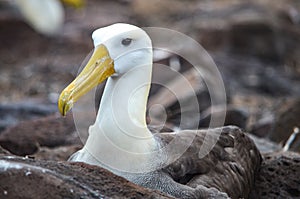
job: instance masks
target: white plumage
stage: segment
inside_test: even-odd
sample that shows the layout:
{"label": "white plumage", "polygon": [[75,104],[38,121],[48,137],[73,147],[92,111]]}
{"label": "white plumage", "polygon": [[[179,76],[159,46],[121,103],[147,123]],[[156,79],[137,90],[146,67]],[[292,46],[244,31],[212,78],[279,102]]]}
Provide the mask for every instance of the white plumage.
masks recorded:
{"label": "white plumage", "polygon": [[[75,102],[92,88],[108,78],[95,123],[89,129],[89,137],[83,148],[72,156],[69,160],[84,162],[103,167],[118,175],[122,176],[135,183],[153,189],[157,189],[179,198],[228,198],[227,194],[220,191],[229,192],[232,198],[247,197],[254,178],[254,174],[260,163],[260,155],[254,144],[240,129],[232,127],[216,129],[209,131],[198,130],[188,131],[181,131],[174,133],[166,133],[152,134],[146,125],[146,106],[151,82],[152,64],[152,47],[151,40],[145,31],[135,26],[127,24],[116,24],[98,29],[93,34],[95,49],[91,58],[81,73],[61,94],[58,105],[60,112],[64,115],[70,110]],[[199,153],[202,146],[211,144],[203,139],[207,136],[209,141],[220,135],[219,139],[208,155],[202,158]],[[238,187],[233,193],[232,189],[234,186]]]}
{"label": "white plumage", "polygon": [[16,5],[21,13],[24,17],[27,22],[38,32],[47,35],[54,35],[58,33],[61,29],[63,25],[65,15],[63,6],[59,0],[14,0],[15,5]]}

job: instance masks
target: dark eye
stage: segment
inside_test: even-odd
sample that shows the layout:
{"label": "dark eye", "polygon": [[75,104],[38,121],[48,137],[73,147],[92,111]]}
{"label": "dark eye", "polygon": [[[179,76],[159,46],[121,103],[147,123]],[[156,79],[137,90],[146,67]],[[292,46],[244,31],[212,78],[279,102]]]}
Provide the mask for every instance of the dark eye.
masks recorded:
{"label": "dark eye", "polygon": [[128,46],[131,44],[132,40],[131,38],[127,38],[123,39],[121,43],[123,44],[121,45]]}

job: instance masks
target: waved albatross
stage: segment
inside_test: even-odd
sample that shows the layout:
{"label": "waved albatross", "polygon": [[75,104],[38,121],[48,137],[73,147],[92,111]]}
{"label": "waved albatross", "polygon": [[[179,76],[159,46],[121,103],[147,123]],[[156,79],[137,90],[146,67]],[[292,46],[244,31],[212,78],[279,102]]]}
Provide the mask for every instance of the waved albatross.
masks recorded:
{"label": "waved albatross", "polygon": [[[14,0],[12,1],[8,1],[18,8],[20,12],[32,28],[33,28],[38,32],[50,36],[58,34],[61,30],[63,26],[65,15],[63,6],[59,0]],[[83,6],[84,2],[83,0],[60,0],[64,3],[70,6],[78,7],[78,8]]]}
{"label": "waved albatross", "polygon": [[[59,110],[63,116],[70,110],[75,102],[95,86],[107,79],[107,83],[102,98],[95,123],[89,129],[89,136],[83,148],[71,156],[69,160],[82,162],[103,167],[135,183],[145,187],[158,190],[179,198],[227,198],[226,191],[230,197],[246,197],[253,181],[255,171],[260,163],[260,155],[253,142],[236,127],[227,127],[211,130],[187,130],[174,133],[164,133],[152,134],[146,125],[146,106],[151,82],[152,64],[152,45],[151,40],[145,31],[133,25],[117,23],[97,30],[92,35],[95,48],[91,57],[84,68],[74,81],[62,91],[58,103]],[[209,140],[213,140],[219,134],[216,132],[222,132],[216,143],[208,154],[202,153],[204,147],[210,144]]]}

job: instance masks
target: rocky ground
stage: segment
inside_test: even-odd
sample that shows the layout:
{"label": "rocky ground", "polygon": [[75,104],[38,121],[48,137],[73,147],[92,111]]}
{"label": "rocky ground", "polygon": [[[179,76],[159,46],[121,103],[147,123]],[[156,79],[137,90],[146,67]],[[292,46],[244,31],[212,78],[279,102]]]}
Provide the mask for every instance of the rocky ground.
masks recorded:
{"label": "rocky ground", "polygon": [[[300,198],[300,182],[297,177],[300,173],[300,135],[296,133],[300,125],[300,5],[297,0],[253,0],[249,1],[223,0],[202,1],[192,0],[185,1],[175,0],[154,1],[132,0],[104,1],[89,0],[83,9],[66,8],[66,20],[61,34],[53,38],[46,37],[35,32],[26,24],[18,14],[5,6],[0,5],[0,58],[0,144],[3,149],[0,158],[0,197],[21,198],[27,194],[27,198],[38,197],[42,193],[51,198],[62,196],[73,198],[79,196],[72,193],[84,193],[86,198],[113,197],[143,198],[147,196],[156,198],[167,197],[155,192],[138,187],[102,169],[81,164],[63,162],[82,146],[71,114],[64,118],[58,116],[56,103],[59,93],[76,75],[83,61],[92,49],[91,33],[96,28],[117,22],[131,23],[143,27],[147,26],[164,27],[185,33],[200,43],[209,53],[215,62],[222,76],[226,90],[228,109],[212,113],[207,91],[199,90],[196,95],[200,103],[201,116],[197,126],[203,128],[208,126],[211,116],[226,112],[225,125],[234,124],[246,130],[255,141],[263,156],[264,160],[249,198]],[[168,113],[167,124],[164,130],[168,130],[178,123],[178,103],[167,98],[164,102]],[[164,95],[155,87],[150,95],[150,102],[154,104],[162,98],[156,94]],[[39,184],[52,187],[50,193],[44,188],[35,193],[28,191]],[[189,65],[177,57],[183,73],[190,70]],[[169,64],[175,55],[169,55],[159,62]],[[154,69],[154,78],[167,78]],[[295,138],[291,144],[285,145],[293,133]],[[100,86],[97,93],[97,100],[102,95]]]}

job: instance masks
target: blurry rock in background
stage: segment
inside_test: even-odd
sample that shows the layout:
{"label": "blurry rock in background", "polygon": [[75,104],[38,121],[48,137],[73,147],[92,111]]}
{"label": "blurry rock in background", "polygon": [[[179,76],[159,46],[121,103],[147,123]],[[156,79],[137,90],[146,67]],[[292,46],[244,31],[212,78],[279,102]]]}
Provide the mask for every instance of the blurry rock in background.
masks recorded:
{"label": "blurry rock in background", "polygon": [[298,131],[299,131],[300,125],[300,98],[296,98],[298,99],[291,100],[282,104],[281,107],[279,106],[275,116],[275,121],[268,135],[269,139],[275,142],[282,142],[282,144],[286,143],[289,138],[295,133],[290,148],[289,146],[289,150],[297,151],[300,152],[300,134],[296,132],[298,127]]}
{"label": "blurry rock in background", "polygon": [[32,155],[38,152],[41,146],[42,147],[54,148],[57,147],[75,145],[80,145],[81,143],[79,138],[75,130],[73,119],[70,114],[67,118],[62,118],[58,115],[54,115],[30,121],[22,122],[15,126],[8,128],[0,134],[0,145],[5,149],[16,155],[24,156],[27,155]]}
{"label": "blurry rock in background", "polygon": [[[82,61],[92,48],[89,37],[94,28],[121,21],[136,24],[140,26],[151,26],[168,27],[188,34],[198,41],[207,49],[217,65],[222,75],[225,84],[229,110],[219,110],[214,113],[210,112],[209,94],[206,89],[196,89],[201,113],[201,118],[199,126],[207,127],[212,114],[219,114],[226,111],[226,124],[233,124],[242,127],[260,137],[267,137],[283,145],[299,122],[297,111],[290,111],[299,105],[294,105],[283,115],[277,111],[278,107],[291,99],[297,99],[300,94],[299,70],[300,34],[299,26],[300,20],[300,4],[296,1],[286,1],[254,0],[246,2],[231,0],[225,2],[220,0],[208,1],[199,1],[191,0],[187,2],[175,1],[166,1],[162,2],[134,0],[109,2],[90,1],[86,1],[85,6],[80,10],[65,8],[65,22],[60,34],[54,39],[42,37],[32,31],[22,22],[5,12],[0,14],[0,35],[3,46],[10,46],[9,51],[5,48],[0,48],[1,63],[0,88],[3,94],[0,98],[4,111],[6,105],[12,107],[17,102],[37,100],[42,106],[47,106],[47,102],[54,105],[59,92],[75,76]],[[162,58],[155,58],[157,62],[171,67],[175,64],[178,71],[185,74],[192,67],[181,58],[168,53]],[[167,111],[167,121],[171,126],[179,122],[180,118],[178,101],[168,97],[164,107]],[[3,129],[20,121],[12,109],[12,114],[4,116],[1,122]],[[160,99],[164,94],[160,87],[154,86],[149,100]],[[154,78],[166,79],[171,78],[159,72],[156,73],[154,68]],[[82,6],[82,2],[74,0],[72,4]],[[21,116],[24,120],[35,118],[30,116]],[[297,141],[290,149],[297,150]],[[5,10],[5,0],[0,10]],[[188,124],[185,128],[197,128]],[[290,124],[287,128],[279,123]],[[187,98],[188,94],[184,94],[182,98]],[[65,1],[63,2],[68,3],[73,0]],[[187,105],[190,100],[186,99]]]}
{"label": "blurry rock in background", "polygon": [[[182,58],[172,54],[157,53],[154,58],[157,63],[165,65],[187,76],[195,89],[200,109],[200,121],[192,121],[194,114],[190,115],[191,123],[186,123],[185,128],[207,127],[213,114],[217,116],[226,113],[225,124],[235,124],[247,130],[264,156],[264,163],[261,169],[252,198],[289,197],[299,197],[299,180],[294,178],[299,170],[299,154],[283,151],[285,145],[285,150],[300,151],[300,133],[295,133],[300,126],[300,16],[300,2],[296,0],[252,0],[248,1],[226,0],[212,0],[208,1],[192,0],[184,1],[176,0],[154,1],[136,0],[125,0],[111,1],[87,0],[81,10],[63,6],[64,22],[59,22],[60,32],[53,37],[41,35],[26,24],[18,11],[7,4],[8,0],[1,0],[0,5],[0,66],[0,144],[14,154],[28,155],[37,159],[64,160],[81,146],[72,118],[67,117],[63,120],[55,116],[58,93],[76,76],[83,61],[93,48],[90,36],[95,28],[118,22],[132,23],[142,27],[152,26],[169,28],[185,33],[200,43],[209,53],[216,63],[224,81],[227,98],[227,109],[212,109],[209,94],[205,86],[192,71],[192,67]],[[173,98],[159,86],[154,85],[151,91],[149,106],[163,101],[163,109],[153,109],[154,113],[148,120],[155,130],[172,130],[180,123],[181,115],[178,100]],[[177,89],[180,89],[186,106],[184,110],[189,110],[189,96],[174,78],[157,70],[154,65],[153,77],[167,81]],[[101,88],[99,88],[96,101],[101,98]],[[62,0],[66,3],[72,1],[77,8],[75,0]],[[167,123],[161,123],[160,118],[166,119]],[[24,164],[32,164],[28,159]],[[35,0],[45,4],[44,0]]]}

